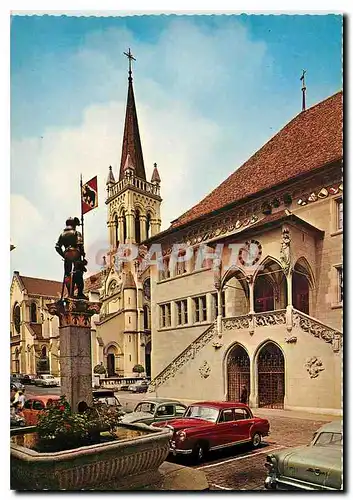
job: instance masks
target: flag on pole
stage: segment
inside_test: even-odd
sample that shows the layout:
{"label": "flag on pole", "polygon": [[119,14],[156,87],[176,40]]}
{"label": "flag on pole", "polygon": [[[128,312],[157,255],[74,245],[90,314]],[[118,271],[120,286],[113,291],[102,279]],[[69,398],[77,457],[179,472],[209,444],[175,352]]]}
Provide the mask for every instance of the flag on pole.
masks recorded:
{"label": "flag on pole", "polygon": [[81,210],[83,215],[90,211],[98,206],[98,199],[97,180],[97,176],[96,176],[86,183],[82,185],[81,190]]}

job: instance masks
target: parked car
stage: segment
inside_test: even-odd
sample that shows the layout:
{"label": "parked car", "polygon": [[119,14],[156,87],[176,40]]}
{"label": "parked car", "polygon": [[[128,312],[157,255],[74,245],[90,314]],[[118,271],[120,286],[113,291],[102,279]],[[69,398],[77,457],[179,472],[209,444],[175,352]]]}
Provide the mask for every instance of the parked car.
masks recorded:
{"label": "parked car", "polygon": [[37,377],[36,375],[32,374],[26,374],[21,376],[20,381],[22,384],[29,385],[35,384],[35,380]]}
{"label": "parked car", "polygon": [[113,390],[106,390],[100,389],[102,390],[94,390],[93,393],[93,399],[111,406],[118,408],[122,415],[126,413],[123,411],[123,407],[119,400],[115,395]]}
{"label": "parked car", "polygon": [[249,407],[245,404],[233,402],[215,402],[207,401],[192,404],[187,409],[183,417],[159,423],[154,423],[153,426],[161,427],[165,426],[170,428],[173,433],[171,438],[170,451],[175,455],[190,455],[194,461],[201,462],[207,453],[213,450],[220,449],[240,444],[251,443],[254,448],[259,448],[263,436],[269,435],[269,420],[254,416]]}
{"label": "parked car", "polygon": [[24,417],[21,416],[15,413],[15,412],[12,408],[10,411],[10,428],[18,427],[22,427],[26,425],[26,423]]}
{"label": "parked car", "polygon": [[13,379],[11,376],[10,381],[10,391],[24,390],[25,387],[24,386],[19,380]]}
{"label": "parked car", "polygon": [[133,384],[129,385],[128,389],[129,391],[130,392],[139,393],[143,393],[147,392],[148,386],[149,386],[149,382],[146,380],[141,380],[137,381]]}
{"label": "parked car", "polygon": [[38,396],[31,398],[26,401],[22,410],[26,424],[27,425],[37,425],[38,417],[41,412],[46,409],[47,405],[59,400],[61,398],[57,395],[45,395],[41,396]]}
{"label": "parked car", "polygon": [[49,386],[54,387],[58,386],[57,380],[51,375],[47,374],[42,374],[44,375],[39,375],[38,378],[35,379],[35,385],[38,386]]}
{"label": "parked car", "polygon": [[265,465],[268,471],[268,475],[265,481],[265,487],[269,489],[310,491],[311,490],[342,490],[342,461],[343,453],[342,448],[343,442],[342,425],[342,421],[338,420],[324,425],[318,429],[309,445],[292,448],[276,451],[267,455],[266,461]]}
{"label": "parked car", "polygon": [[122,422],[125,423],[144,423],[149,425],[155,422],[165,421],[171,419],[183,416],[187,407],[177,400],[160,398],[153,399],[146,399],[137,404],[133,411],[123,417]]}

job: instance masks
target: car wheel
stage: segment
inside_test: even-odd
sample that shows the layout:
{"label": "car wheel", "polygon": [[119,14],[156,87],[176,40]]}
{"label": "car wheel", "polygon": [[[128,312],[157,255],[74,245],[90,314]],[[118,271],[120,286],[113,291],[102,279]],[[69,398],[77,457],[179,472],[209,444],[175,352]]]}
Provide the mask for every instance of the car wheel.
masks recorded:
{"label": "car wheel", "polygon": [[204,459],[207,451],[205,445],[200,443],[197,443],[194,447],[192,453],[192,458],[195,463],[201,463]]}
{"label": "car wheel", "polygon": [[258,448],[260,446],[261,442],[261,435],[259,433],[255,433],[252,437],[252,441],[251,441],[253,449],[254,448]]}

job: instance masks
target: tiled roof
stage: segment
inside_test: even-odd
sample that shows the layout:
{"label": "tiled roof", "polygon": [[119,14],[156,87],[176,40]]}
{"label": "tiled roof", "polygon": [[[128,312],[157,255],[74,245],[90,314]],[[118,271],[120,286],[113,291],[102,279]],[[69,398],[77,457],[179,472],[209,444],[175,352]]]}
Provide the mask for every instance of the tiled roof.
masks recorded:
{"label": "tiled roof", "polygon": [[29,277],[18,275],[18,276],[29,295],[37,295],[49,297],[61,297],[62,283],[57,281],[49,280],[38,278]]}
{"label": "tiled roof", "polygon": [[87,292],[96,290],[100,289],[103,285],[103,274],[100,272],[97,273],[92,275],[84,280],[84,291]]}
{"label": "tiled roof", "polygon": [[221,184],[201,201],[174,221],[170,227],[176,227],[184,224],[269,188],[278,185],[295,177],[309,172],[339,160],[343,157],[343,95],[342,91],[299,114],[248,160]]}

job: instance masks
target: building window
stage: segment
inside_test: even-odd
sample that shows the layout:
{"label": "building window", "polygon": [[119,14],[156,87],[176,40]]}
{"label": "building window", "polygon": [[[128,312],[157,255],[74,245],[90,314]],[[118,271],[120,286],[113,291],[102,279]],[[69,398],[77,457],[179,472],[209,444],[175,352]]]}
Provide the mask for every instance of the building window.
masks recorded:
{"label": "building window", "polygon": [[137,210],[136,209],[135,216],[135,239],[136,243],[140,243],[141,239],[140,228],[140,212]]}
{"label": "building window", "polygon": [[18,334],[20,333],[21,317],[20,305],[17,303],[16,303],[13,310],[13,319],[16,332]]}
{"label": "building window", "polygon": [[146,238],[147,240],[150,236],[151,220],[151,216],[148,212],[146,219]]}
{"label": "building window", "polygon": [[161,315],[160,320],[160,324],[162,328],[165,327],[170,327],[171,325],[171,305],[169,302],[168,304],[164,304],[160,306],[160,313]]}
{"label": "building window", "polygon": [[35,303],[33,302],[30,307],[31,322],[33,323],[37,323],[37,307]]}
{"label": "building window", "polygon": [[337,230],[343,230],[343,201],[341,197],[340,199],[336,200],[336,222]]}
{"label": "building window", "polygon": [[119,229],[118,216],[116,215],[114,220],[115,232],[115,247],[116,249],[119,245]]}
{"label": "building window", "polygon": [[163,259],[163,269],[160,273],[160,280],[162,280],[170,278],[170,259],[171,258],[167,257]]}
{"label": "building window", "polygon": [[200,296],[202,297],[197,297],[193,299],[194,303],[195,313],[195,322],[202,322],[207,320],[207,309],[206,296]]}
{"label": "building window", "polygon": [[[180,263],[180,261],[176,263],[176,274],[179,275],[183,274],[187,272],[186,263],[186,261],[185,260],[181,261]],[[184,259],[186,254],[185,250],[180,250],[178,254],[178,258],[182,257]]]}
{"label": "building window", "polygon": [[341,303],[343,302],[343,267],[339,266],[341,267],[337,267],[337,271],[338,287],[338,302]]}
{"label": "building window", "polygon": [[187,299],[183,299],[185,300],[178,301],[176,302],[177,310],[177,325],[183,325],[188,323],[188,316],[187,303]]}
{"label": "building window", "polygon": [[[218,293],[214,293],[213,295],[212,293],[213,301],[213,313],[215,319],[218,315]],[[222,306],[221,304],[221,313],[222,317],[225,317],[225,293],[223,290],[221,293]]]}
{"label": "building window", "polygon": [[143,321],[145,331],[150,329],[150,312],[148,306],[144,305],[143,308]]}

